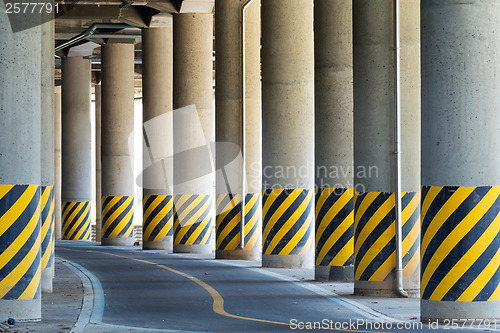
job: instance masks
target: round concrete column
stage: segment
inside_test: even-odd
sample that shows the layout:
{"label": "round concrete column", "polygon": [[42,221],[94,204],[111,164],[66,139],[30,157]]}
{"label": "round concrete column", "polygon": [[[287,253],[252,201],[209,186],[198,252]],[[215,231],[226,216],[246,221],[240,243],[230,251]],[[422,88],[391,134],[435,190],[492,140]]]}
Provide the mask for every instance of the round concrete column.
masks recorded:
{"label": "round concrete column", "polygon": [[54,252],[55,248],[54,217],[54,212],[55,206],[54,197],[55,167],[54,162],[55,146],[54,129],[55,125],[54,98],[54,59],[53,54],[54,50],[55,32],[54,20],[49,20],[41,26],[42,34],[41,45],[42,48],[41,89],[42,131],[41,142],[41,222],[42,258],[41,291],[47,293],[52,293],[52,283],[54,272]]}
{"label": "round concrete column", "polygon": [[102,46],[102,70],[101,111],[102,121],[101,125],[102,209],[102,226],[101,245],[133,245],[134,241],[133,234],[133,222],[134,178],[131,151],[127,140],[134,128],[134,44],[110,43]]}
{"label": "round concrete column", "polygon": [[55,117],[54,134],[55,138],[54,159],[55,179],[54,186],[54,197],[55,207],[54,211],[55,221],[54,223],[55,227],[55,240],[62,240],[62,203],[61,199],[62,183],[62,144],[61,146],[62,138],[62,99],[61,86],[56,86],[54,89],[54,99]]}
{"label": "round concrete column", "polygon": [[260,82],[260,1],[256,0],[245,10],[245,88],[245,122],[244,126],[246,183],[245,188],[245,222],[244,231],[245,243],[242,249],[240,244],[241,230],[242,160],[236,153],[242,149],[242,95],[243,91],[242,52],[242,24],[241,17],[242,3],[230,0],[216,1],[215,27],[216,35],[216,140],[218,144],[216,148],[217,160],[216,259],[244,259],[251,260],[260,259],[261,255],[261,147]]}
{"label": "round concrete column", "polygon": [[315,141],[316,219],[315,225],[316,239],[315,276],[317,280],[347,281],[352,282],[354,278],[354,240],[353,157],[353,83],[352,60],[352,0],[333,1],[329,0],[315,0]]}
{"label": "round concrete column", "polygon": [[0,166],[0,224],[2,228],[0,239],[0,252],[2,256],[0,276],[0,318],[6,319],[12,317],[19,321],[37,321],[41,319],[41,234],[40,230],[41,196],[41,125],[41,29],[40,25],[13,34],[3,1],[0,5],[0,56],[2,64],[2,73],[0,77]]}
{"label": "round concrete column", "polygon": [[174,70],[174,109],[189,107],[182,110],[176,110],[173,115],[174,129],[174,213],[174,252],[205,253],[213,253],[213,246],[211,240],[214,218],[214,194],[215,178],[213,168],[213,160],[209,145],[215,141],[213,98],[213,14],[174,14],[174,48],[173,52]]}
{"label": "round concrete column", "polygon": [[[393,6],[391,1],[379,0],[354,0],[353,5],[354,138],[355,190],[355,293],[361,295],[395,295],[395,248],[395,188],[394,107],[394,39]],[[400,2],[401,58],[401,122],[402,144],[402,170],[403,286],[410,296],[417,296],[419,291],[419,264],[420,160],[420,99],[419,0],[406,0]]]}
{"label": "round concrete column", "polygon": [[91,67],[90,60],[79,57],[63,57],[62,62],[62,227],[63,239],[70,240],[90,240],[91,233],[90,218],[91,192],[91,132],[90,111]]}
{"label": "round concrete column", "polygon": [[173,187],[170,183],[173,179],[173,166],[171,157],[173,149],[173,135],[172,120],[173,98],[173,24],[171,16],[166,27],[143,29],[142,33],[143,49],[143,117],[146,148],[143,152],[144,156],[144,165],[152,165],[143,172],[143,249],[148,250],[155,249],[173,251]]}
{"label": "round concrete column", "polygon": [[500,121],[498,114],[500,107],[500,42],[498,31],[500,24],[500,3],[494,0],[465,3],[446,0],[437,2],[423,1],[421,22],[422,30],[422,237],[421,320],[468,319],[500,319],[500,276],[499,272],[500,228],[498,217],[500,210],[500,176],[498,146],[500,139]]}
{"label": "round concrete column", "polygon": [[102,143],[101,136],[101,127],[102,129],[101,120],[101,92],[102,88],[101,84],[97,84],[94,88],[95,88],[95,134],[96,170],[96,242],[101,242],[102,220],[102,181],[101,168],[102,170],[101,161],[101,147]]}
{"label": "round concrete column", "polygon": [[263,267],[314,268],[314,84],[313,0],[262,0],[262,53],[263,175]]}

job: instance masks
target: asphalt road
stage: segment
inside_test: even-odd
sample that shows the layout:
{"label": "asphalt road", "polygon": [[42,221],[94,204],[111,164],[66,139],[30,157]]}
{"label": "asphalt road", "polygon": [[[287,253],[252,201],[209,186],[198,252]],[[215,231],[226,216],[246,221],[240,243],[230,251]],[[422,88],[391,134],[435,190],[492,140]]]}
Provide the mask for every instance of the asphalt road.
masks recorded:
{"label": "asphalt road", "polygon": [[[420,329],[415,328],[402,330],[396,329],[396,323],[391,324],[393,328],[371,316],[340,301],[320,295],[296,283],[264,274],[255,269],[228,265],[218,260],[197,259],[184,256],[121,248],[64,244],[56,246],[56,256],[76,263],[92,273],[100,282],[104,296],[104,305],[102,309],[94,308],[94,312],[102,311],[102,323],[137,328],[172,330],[192,332],[269,332],[314,331],[307,329],[308,322],[321,322],[323,327],[332,328],[337,331],[356,332],[375,331],[383,332],[396,331],[437,331],[426,324]],[[368,319],[382,326],[372,326],[379,329],[368,329],[361,323]],[[479,330],[466,330],[474,333]],[[304,326],[297,326],[302,322]]]}

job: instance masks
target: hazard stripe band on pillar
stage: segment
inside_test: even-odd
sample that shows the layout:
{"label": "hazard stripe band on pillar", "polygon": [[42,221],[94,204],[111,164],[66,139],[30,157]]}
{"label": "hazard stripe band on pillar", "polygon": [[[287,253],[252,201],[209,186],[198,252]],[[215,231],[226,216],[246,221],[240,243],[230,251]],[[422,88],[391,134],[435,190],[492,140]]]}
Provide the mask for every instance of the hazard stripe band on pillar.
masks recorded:
{"label": "hazard stripe band on pillar", "polygon": [[299,255],[309,251],[313,241],[314,199],[312,190],[296,189],[268,189],[263,191],[263,255]]}
{"label": "hazard stripe band on pillar", "polygon": [[354,245],[354,194],[353,189],[331,188],[325,188],[318,191],[316,195],[316,266],[348,266],[353,265]]}
{"label": "hazard stripe band on pillar", "polygon": [[212,231],[212,219],[213,199],[213,195],[174,195],[174,244],[179,245],[205,245],[209,244]]}
{"label": "hazard stripe band on pillar", "polygon": [[[225,193],[218,195],[216,206],[217,207],[216,230],[216,250],[235,250],[240,246],[241,228],[241,194],[231,194]],[[245,222],[244,231],[245,249],[252,249],[258,246],[258,241],[260,232],[259,228],[261,215],[259,209],[261,205],[260,194],[256,193],[247,193],[245,197]]]}
{"label": "hazard stripe band on pillar", "polygon": [[[355,281],[387,281],[395,279],[396,256],[395,251],[395,193],[371,192],[363,193],[355,192],[355,214],[355,247],[354,251],[355,265]],[[402,244],[403,256],[403,276],[413,276],[417,271],[419,266],[420,234],[420,193],[416,192],[402,193],[402,227],[403,240]]]}
{"label": "hazard stripe band on pillar", "polygon": [[133,228],[134,226],[133,219],[134,209],[133,211],[134,197],[132,196],[104,196],[102,199],[102,238],[133,238]]}
{"label": "hazard stripe band on pillar", "polygon": [[91,233],[90,216],[90,202],[64,202],[62,207],[63,237],[64,240],[90,240]]}
{"label": "hazard stripe band on pillar", "polygon": [[173,221],[174,211],[173,196],[169,195],[144,195],[143,212],[143,241],[162,241],[165,237],[173,235]]}
{"label": "hazard stripe band on pillar", "polygon": [[434,301],[455,301],[464,302],[487,301],[500,301],[500,187],[496,186],[467,187],[449,186],[442,187],[436,186],[423,186],[422,191],[422,236],[421,295],[422,299]]}
{"label": "hazard stripe band on pillar", "polygon": [[41,232],[40,228],[41,206],[40,200],[41,196],[40,187],[35,185],[0,185],[0,299],[11,300],[28,300],[39,299],[41,295],[40,289],[41,269]]}
{"label": "hazard stripe band on pillar", "polygon": [[55,218],[54,211],[55,206],[54,195],[54,186],[41,186],[41,217],[42,225],[41,223],[42,255],[42,270],[52,265],[54,257],[55,234],[54,225]]}

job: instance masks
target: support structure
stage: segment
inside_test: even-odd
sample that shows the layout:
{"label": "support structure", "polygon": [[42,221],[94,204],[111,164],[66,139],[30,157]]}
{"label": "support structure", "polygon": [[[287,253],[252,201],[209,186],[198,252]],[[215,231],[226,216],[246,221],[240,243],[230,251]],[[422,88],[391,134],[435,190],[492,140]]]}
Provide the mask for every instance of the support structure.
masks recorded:
{"label": "support structure", "polygon": [[101,148],[102,144],[101,135],[101,130],[102,126],[101,122],[102,98],[101,94],[102,92],[102,86],[100,82],[94,86],[95,92],[95,138],[96,166],[96,170],[95,174],[96,182],[95,192],[96,198],[96,237],[95,242],[101,242],[102,226],[102,183]]}
{"label": "support structure", "polygon": [[49,20],[41,25],[41,43],[42,51],[41,78],[41,110],[42,114],[41,146],[41,239],[42,243],[41,266],[42,270],[41,275],[41,291],[47,293],[52,293],[52,283],[55,267],[55,229],[54,211],[55,207],[54,193],[55,177],[55,141],[54,134],[55,120],[54,97],[54,63],[53,56],[55,33],[55,26],[53,20]]}
{"label": "support structure", "polygon": [[163,27],[150,28],[142,30],[143,52],[143,117],[145,141],[143,156],[144,165],[150,165],[143,174],[143,249],[148,250],[156,249],[161,250],[173,251],[173,226],[174,222],[173,187],[171,183],[173,179],[173,162],[171,157],[173,150],[173,129],[172,125],[173,91],[173,20],[170,16]]}
{"label": "support structure", "polygon": [[[213,97],[213,14],[186,13],[174,15],[174,49],[173,53],[174,71],[174,110],[173,120],[174,126],[174,223],[174,252],[205,253],[212,253],[214,245],[210,243],[214,219],[214,213],[215,177],[212,152],[209,145],[215,141]],[[176,110],[187,106],[194,106],[196,110],[192,107],[193,112]]]}
{"label": "support structure", "polygon": [[55,138],[54,159],[54,168],[55,172],[54,179],[54,200],[55,206],[54,210],[55,240],[62,240],[62,89],[60,85],[54,88],[54,105],[55,113],[54,134]]}
{"label": "support structure", "polygon": [[134,126],[134,44],[122,43],[110,43],[102,45],[102,77],[101,100],[101,152],[102,158],[101,162],[102,174],[102,224],[101,245],[134,245],[133,233],[134,222],[133,218],[134,188],[134,178],[132,160],[133,146],[129,147],[129,135],[133,132]]}
{"label": "support structure", "polygon": [[[41,234],[40,226],[41,202],[41,147],[40,140],[42,136],[41,123],[41,25],[13,33],[4,4],[0,3],[0,57],[3,67],[0,77],[0,159],[0,317],[5,319],[12,317],[19,321],[39,321],[41,317]],[[26,56],[27,51],[31,56]]]}
{"label": "support structure", "polygon": [[309,268],[314,267],[314,116],[314,47],[313,24],[313,0],[262,0],[262,73],[263,157],[263,267]]}
{"label": "support structure", "polygon": [[[355,293],[359,295],[396,295],[396,271],[395,181],[394,78],[394,41],[393,2],[382,0],[354,0],[353,7],[354,137],[355,191],[355,232],[354,237]],[[420,0],[405,0],[400,3],[401,21],[401,93],[402,173],[403,277],[403,286],[410,296],[417,296],[419,291],[420,199],[420,87],[419,10]]]}
{"label": "support structure", "polygon": [[316,241],[315,276],[316,280],[326,280],[350,282],[354,281],[354,230],[353,153],[353,85],[352,54],[352,0],[315,0],[315,151],[316,211],[315,233]]}
{"label": "support structure", "polygon": [[422,2],[422,219],[421,320],[470,319],[500,319],[500,178],[498,146],[500,139],[500,121],[498,114],[500,107],[500,42],[497,31],[500,24],[500,4],[496,1],[476,1],[468,3],[444,0],[437,4],[426,1]]}
{"label": "support structure", "polygon": [[[251,260],[260,259],[261,249],[262,208],[261,203],[261,141],[260,86],[260,0],[254,0],[244,9],[242,3],[231,0],[216,1],[215,25],[216,41],[216,140],[218,144],[216,148],[217,160],[216,259],[244,259]],[[241,231],[242,181],[245,182],[245,199],[244,244],[241,243]],[[245,158],[240,160],[234,153],[241,150]],[[245,177],[243,181],[241,163],[244,163]],[[245,24],[245,33],[242,37],[242,24]],[[243,106],[245,106],[245,121],[243,121]],[[242,19],[243,10],[244,11],[244,23]],[[245,53],[244,58],[242,53],[243,49]]]}
{"label": "support structure", "polygon": [[92,199],[91,192],[91,124],[90,120],[91,70],[90,60],[79,57],[64,57],[62,61],[62,183],[62,237],[66,240],[90,240],[91,234],[91,216],[90,212]]}

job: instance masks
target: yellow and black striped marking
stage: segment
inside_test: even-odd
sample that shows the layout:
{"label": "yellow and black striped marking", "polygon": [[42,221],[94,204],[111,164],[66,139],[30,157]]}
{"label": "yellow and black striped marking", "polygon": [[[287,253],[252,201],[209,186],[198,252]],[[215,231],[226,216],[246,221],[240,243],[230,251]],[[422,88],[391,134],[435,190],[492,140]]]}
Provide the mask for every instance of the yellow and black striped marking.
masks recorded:
{"label": "yellow and black striped marking", "polygon": [[314,203],[313,190],[295,189],[268,189],[263,191],[263,254],[268,255],[299,255],[309,251],[313,241],[313,230],[314,212],[313,207]]}
{"label": "yellow and black striped marking", "polygon": [[0,185],[0,299],[13,300],[32,300],[41,298],[40,284],[41,274],[41,232],[40,227],[41,207],[40,203],[41,195],[39,186],[33,185]]}
{"label": "yellow and black striped marking", "polygon": [[423,186],[422,191],[422,252],[421,275],[421,299],[436,301],[455,301],[464,302],[487,301],[500,301],[500,187],[496,186],[469,187],[447,186],[443,187],[433,186]]}
{"label": "yellow and black striped marking", "polygon": [[[396,264],[395,245],[395,194],[378,192],[355,193],[355,247],[354,251],[355,263],[355,281],[387,281],[395,279],[395,268]],[[402,208],[403,240],[402,244],[403,256],[403,276],[412,277],[418,270],[420,258],[419,254],[420,246],[420,193],[414,192],[402,193]]]}
{"label": "yellow and black striped marking", "polygon": [[[240,243],[241,202],[241,194],[219,194],[217,199],[216,238],[216,250],[236,250]],[[245,197],[245,224],[244,228],[245,242],[245,249],[251,249],[256,247],[259,237],[261,231],[259,227],[261,216],[261,205],[260,194],[256,193],[247,193]]]}
{"label": "yellow and black striped marking", "polygon": [[52,266],[54,258],[55,232],[54,227],[55,216],[54,213],[55,204],[54,197],[54,186],[41,186],[41,217],[42,225],[41,223],[42,255],[42,269]]}
{"label": "yellow and black striped marking", "polygon": [[174,200],[174,244],[179,245],[205,245],[209,244],[212,231],[212,218],[213,196],[209,195],[175,195]]}
{"label": "yellow and black striped marking", "polygon": [[102,199],[102,238],[133,238],[133,229],[134,225],[133,220],[133,208],[134,200],[133,196],[104,196]]}
{"label": "yellow and black striped marking", "polygon": [[168,236],[173,236],[173,196],[169,195],[145,195],[143,202],[143,241],[161,241]]}
{"label": "yellow and black striped marking", "polygon": [[63,239],[68,240],[90,240],[91,233],[90,216],[90,202],[64,202],[62,208],[63,237]]}
{"label": "yellow and black striped marking", "polygon": [[348,266],[353,265],[354,245],[354,194],[353,189],[343,189],[325,188],[316,193],[316,266]]}

